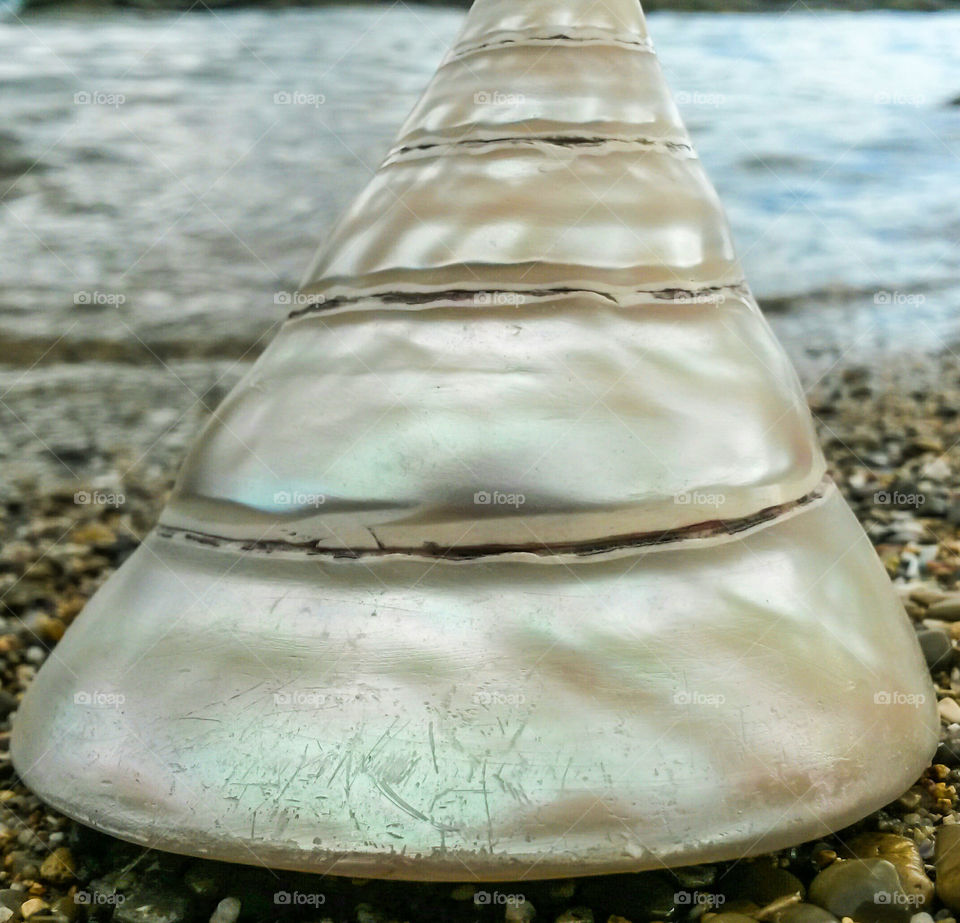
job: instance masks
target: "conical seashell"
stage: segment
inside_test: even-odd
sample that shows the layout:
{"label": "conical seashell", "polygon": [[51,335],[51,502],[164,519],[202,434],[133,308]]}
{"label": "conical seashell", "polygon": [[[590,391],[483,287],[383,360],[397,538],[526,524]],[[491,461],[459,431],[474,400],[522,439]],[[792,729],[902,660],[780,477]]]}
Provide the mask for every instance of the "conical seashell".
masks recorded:
{"label": "conical seashell", "polygon": [[722,859],[779,848],[844,826],[899,795],[924,768],[938,737],[934,695],[911,628],[865,535],[828,479],[798,381],[745,286],[721,209],[666,90],[636,0],[477,0],[460,37],[376,175],[333,232],[306,287],[317,303],[295,315],[215,415],[190,453],[159,527],[92,601],[38,675],[17,716],[13,754],[18,771],[49,804],[106,832],[179,852],[350,875],[432,879],[506,879],[601,873]]}

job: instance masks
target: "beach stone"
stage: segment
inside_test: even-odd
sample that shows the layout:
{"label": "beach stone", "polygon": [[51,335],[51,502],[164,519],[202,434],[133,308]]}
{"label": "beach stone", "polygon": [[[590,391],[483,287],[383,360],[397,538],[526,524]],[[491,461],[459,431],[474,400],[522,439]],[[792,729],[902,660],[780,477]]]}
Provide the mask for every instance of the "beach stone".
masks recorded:
{"label": "beach stone", "polygon": [[659,872],[648,872],[632,875],[615,875],[598,879],[585,880],[579,887],[579,901],[586,906],[599,907],[611,913],[634,919],[641,911],[645,918],[660,921],[672,920],[676,916],[675,895],[678,891],[677,880],[671,875]]}
{"label": "beach stone", "polygon": [[710,916],[710,923],[756,923],[755,918],[736,912],[721,912]]}
{"label": "beach stone", "polygon": [[24,920],[28,919],[38,914],[42,911],[48,910],[49,906],[46,902],[39,898],[32,898],[21,904],[20,913]]}
{"label": "beach stone", "polygon": [[715,866],[698,865],[675,869],[674,873],[678,881],[683,888],[692,890],[709,887],[715,882],[717,870]]}
{"label": "beach stone", "polygon": [[910,923],[934,923],[934,918],[929,913],[921,912],[913,915],[910,919]]}
{"label": "beach stone", "polygon": [[241,907],[241,901],[236,897],[227,897],[220,901],[214,911],[210,918],[210,923],[236,923],[240,915]]}
{"label": "beach stone", "polygon": [[516,901],[508,902],[505,907],[504,916],[505,923],[530,923],[536,915],[536,908],[528,899],[520,902]]}
{"label": "beach stone", "polygon": [[795,896],[802,900],[806,892],[802,882],[795,876],[786,870],[762,861],[739,864],[729,873],[720,877],[716,884],[716,890],[723,894],[727,900],[736,900],[745,899],[764,906],[786,896]]}
{"label": "beach stone", "polygon": [[960,723],[960,706],[955,699],[948,697],[938,700],[938,711],[942,720],[948,724]]}
{"label": "beach stone", "polygon": [[10,713],[18,708],[19,703],[16,697],[8,691],[4,689],[0,689],[0,718],[6,718]]}
{"label": "beach stone", "polygon": [[76,866],[74,858],[69,848],[65,847],[60,847],[49,854],[44,860],[40,869],[40,876],[46,881],[57,884],[69,883],[75,876]]}
{"label": "beach stone", "polygon": [[563,879],[550,883],[549,894],[552,899],[558,901],[570,900],[574,896],[576,889],[576,883],[574,879]]}
{"label": "beach stone", "polygon": [[594,923],[594,918],[593,911],[587,907],[577,907],[568,909],[556,917],[555,923]]}
{"label": "beach stone", "polygon": [[9,864],[10,869],[16,877],[33,880],[39,877],[39,867],[38,860],[30,853],[24,850],[14,850],[8,854],[5,861]]}
{"label": "beach stone", "polygon": [[70,923],[79,916],[80,906],[74,898],[70,896],[65,896],[55,900],[51,906],[51,911],[66,920]]}
{"label": "beach stone", "polygon": [[954,622],[960,620],[960,595],[953,595],[930,604],[926,614],[928,617],[937,619],[948,622]]}
{"label": "beach stone", "polygon": [[809,887],[809,900],[838,917],[850,917],[858,923],[907,923],[913,909],[907,895],[902,891],[896,867],[884,858],[858,860],[838,860],[819,873]]}
{"label": "beach stone", "polygon": [[773,918],[773,923],[841,923],[838,919],[828,911],[816,905],[807,903],[797,903],[776,913]]}
{"label": "beach stone", "polygon": [[953,649],[949,635],[942,630],[925,628],[917,632],[917,639],[928,665],[931,669],[947,667],[952,659]]}
{"label": "beach stone", "polygon": [[15,914],[19,914],[22,904],[29,898],[29,894],[25,891],[13,889],[4,889],[0,891],[0,907],[10,909]]}
{"label": "beach stone", "polygon": [[152,884],[140,884],[129,893],[124,901],[116,906],[113,916],[114,923],[182,923],[192,916],[192,902],[188,892],[182,891],[174,885],[154,883]]}
{"label": "beach stone", "polygon": [[934,896],[934,885],[927,875],[916,843],[909,838],[891,833],[866,833],[854,838],[848,845],[851,855],[858,859],[880,858],[891,862],[897,870],[903,892],[916,899],[910,904],[913,911],[921,910],[927,906]]}
{"label": "beach stone", "polygon": [[214,897],[221,892],[225,878],[222,868],[214,863],[201,860],[190,865],[184,876],[184,880],[188,888],[199,897],[204,898]]}
{"label": "beach stone", "polygon": [[941,901],[952,910],[960,910],[960,824],[956,825],[942,825],[937,829],[935,846],[936,892]]}

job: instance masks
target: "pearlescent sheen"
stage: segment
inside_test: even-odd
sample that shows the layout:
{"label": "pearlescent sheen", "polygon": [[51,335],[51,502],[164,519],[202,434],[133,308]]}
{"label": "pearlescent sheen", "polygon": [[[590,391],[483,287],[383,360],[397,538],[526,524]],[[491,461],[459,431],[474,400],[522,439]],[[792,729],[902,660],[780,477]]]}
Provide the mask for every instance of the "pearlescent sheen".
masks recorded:
{"label": "pearlescent sheen", "polygon": [[919,775],[937,745],[936,699],[913,630],[867,538],[828,477],[801,387],[744,282],[724,215],[668,94],[636,0],[476,0],[460,36],[377,172],[330,234],[305,279],[311,302],[294,313],[193,444],[157,528],[85,608],[39,673],[17,713],[11,751],[19,774],[51,806],[125,839],[192,855],[362,877],[490,881],[608,873],[726,860],[788,846],[844,827],[899,796]]}

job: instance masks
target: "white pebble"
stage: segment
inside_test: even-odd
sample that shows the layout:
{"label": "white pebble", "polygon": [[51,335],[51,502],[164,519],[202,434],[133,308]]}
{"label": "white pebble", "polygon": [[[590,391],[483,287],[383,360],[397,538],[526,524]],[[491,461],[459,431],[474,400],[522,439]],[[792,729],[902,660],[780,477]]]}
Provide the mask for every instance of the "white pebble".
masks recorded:
{"label": "white pebble", "polygon": [[210,919],[210,923],[236,923],[240,913],[241,907],[241,901],[236,897],[227,897],[220,901],[214,911]]}

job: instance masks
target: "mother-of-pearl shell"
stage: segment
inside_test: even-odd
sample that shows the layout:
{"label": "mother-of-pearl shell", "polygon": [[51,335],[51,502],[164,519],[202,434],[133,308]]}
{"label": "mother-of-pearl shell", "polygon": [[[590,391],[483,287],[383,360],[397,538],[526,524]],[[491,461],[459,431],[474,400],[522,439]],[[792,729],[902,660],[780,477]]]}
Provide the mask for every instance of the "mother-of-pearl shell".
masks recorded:
{"label": "mother-of-pearl shell", "polygon": [[377,173],[333,231],[304,286],[314,302],[296,313],[211,420],[189,454],[157,530],[95,597],[40,672],[18,713],[12,751],[18,771],[47,802],[112,834],[179,852],[342,874],[423,879],[512,879],[600,873],[724,859],[782,847],[844,826],[897,796],[920,773],[936,744],[935,698],[911,628],[866,537],[827,477],[800,386],[745,285],[722,211],[666,89],[636,0],[477,0],[462,32]]}

